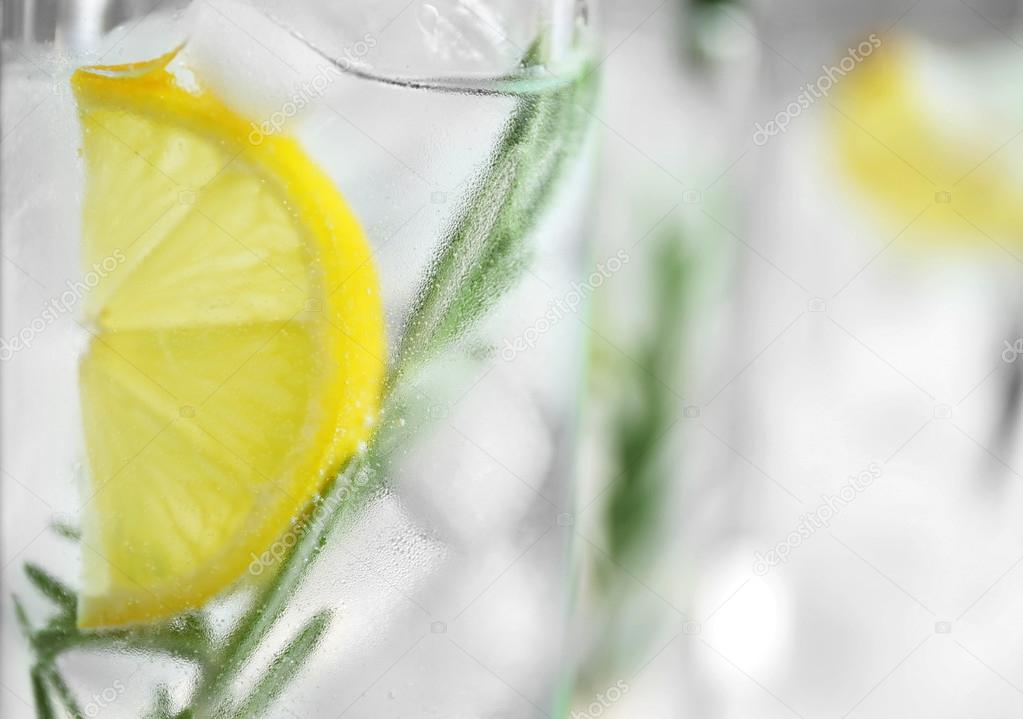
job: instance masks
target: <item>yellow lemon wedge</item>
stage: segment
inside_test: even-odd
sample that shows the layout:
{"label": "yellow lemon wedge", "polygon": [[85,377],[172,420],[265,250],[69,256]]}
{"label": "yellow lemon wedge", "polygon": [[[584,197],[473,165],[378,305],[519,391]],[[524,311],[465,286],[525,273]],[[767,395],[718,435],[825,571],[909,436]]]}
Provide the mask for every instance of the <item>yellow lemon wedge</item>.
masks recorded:
{"label": "yellow lemon wedge", "polygon": [[89,293],[82,307],[90,338],[80,363],[80,399],[89,477],[83,522],[83,578],[78,620],[81,627],[123,625],[162,618],[200,606],[253,571],[252,566],[276,540],[284,541],[289,527],[323,485],[368,438],[377,416],[386,362],[383,313],[375,268],[366,238],[340,193],[293,139],[272,134],[250,142],[251,125],[208,92],[182,86],[168,67],[175,52],[145,63],[79,69],[71,79],[82,125],[85,178],[82,243]]}
{"label": "yellow lemon wedge", "polygon": [[875,207],[901,225],[910,222],[924,231],[917,234],[928,243],[988,244],[985,236],[1018,245],[1023,234],[1023,188],[1013,155],[992,141],[998,134],[990,128],[991,118],[976,108],[968,89],[949,79],[943,83],[941,101],[935,100],[928,84],[935,80],[921,70],[928,61],[910,43],[889,43],[841,80],[834,96],[833,140],[841,171]]}

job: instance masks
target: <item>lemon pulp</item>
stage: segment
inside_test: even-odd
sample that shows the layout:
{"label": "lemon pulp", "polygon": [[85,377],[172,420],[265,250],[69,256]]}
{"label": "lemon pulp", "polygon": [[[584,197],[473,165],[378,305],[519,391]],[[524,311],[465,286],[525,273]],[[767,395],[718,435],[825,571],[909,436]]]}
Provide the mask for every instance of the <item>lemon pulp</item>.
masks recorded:
{"label": "lemon pulp", "polygon": [[201,605],[246,574],[335,471],[367,439],[376,417],[385,367],[384,323],[375,270],[365,235],[333,184],[290,137],[270,135],[249,143],[250,125],[208,92],[183,89],[168,68],[175,52],[145,63],[78,69],[72,80],[82,126],[86,177],[82,247],[90,290],[83,309],[92,340],[80,363],[80,394],[89,480],[83,527],[83,584],[78,615],[81,627],[119,625],[165,617]]}
{"label": "lemon pulp", "polygon": [[840,169],[876,208],[902,223],[918,224],[927,231],[919,238],[929,243],[986,243],[985,234],[1017,245],[1023,216],[1017,172],[990,148],[967,135],[947,128],[942,118],[927,101],[914,70],[914,55],[910,47],[895,43],[872,56],[839,82],[835,93],[834,144]]}

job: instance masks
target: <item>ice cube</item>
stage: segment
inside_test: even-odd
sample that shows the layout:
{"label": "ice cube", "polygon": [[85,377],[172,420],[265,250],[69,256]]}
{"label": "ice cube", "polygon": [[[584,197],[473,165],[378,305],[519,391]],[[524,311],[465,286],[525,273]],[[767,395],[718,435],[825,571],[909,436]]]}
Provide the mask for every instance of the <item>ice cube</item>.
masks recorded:
{"label": "ice cube", "polygon": [[535,405],[505,368],[495,368],[474,386],[408,455],[399,461],[394,477],[398,491],[413,513],[457,539],[463,548],[471,548],[488,537],[501,536],[517,524],[535,503],[549,505],[552,518],[556,513],[554,498],[546,496],[544,484],[552,459],[553,449],[547,426]]}
{"label": "ice cube", "polygon": [[230,0],[197,0],[190,8],[188,40],[173,68],[182,77],[193,75],[200,85],[214,93],[240,115],[250,119],[256,131],[249,139],[281,132],[322,96],[340,72],[325,59],[296,38],[287,30],[251,4]]}

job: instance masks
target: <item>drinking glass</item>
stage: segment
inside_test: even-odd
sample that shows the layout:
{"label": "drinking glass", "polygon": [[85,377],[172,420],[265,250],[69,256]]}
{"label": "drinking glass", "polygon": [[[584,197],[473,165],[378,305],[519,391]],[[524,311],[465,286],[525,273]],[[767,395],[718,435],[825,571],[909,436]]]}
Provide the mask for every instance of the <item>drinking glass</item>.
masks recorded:
{"label": "drinking glass", "polygon": [[[82,2],[4,4],[2,60],[2,343],[3,669],[0,714],[6,717],[534,717],[567,715],[573,577],[573,446],[584,361],[582,310],[594,283],[584,238],[596,73],[591,4],[581,1],[310,1]],[[246,329],[222,330],[258,274],[283,296],[296,281],[274,252],[276,227],[263,218],[244,235],[219,227],[250,258],[226,270],[213,240],[196,241],[169,260],[148,225],[140,240],[99,257],[82,237],[112,237],[148,214],[153,173],[164,175],[160,199],[183,224],[203,213],[216,177],[184,181],[193,153],[222,150],[175,124],[173,104],[201,101],[246,124],[229,166],[304,158],[282,190],[300,203],[309,186],[342,198],[352,230],[324,223],[328,257],[346,231],[365,238],[368,255],[351,273],[374,271],[384,341],[375,355],[378,405],[353,429],[358,445],[298,499],[283,531],[259,543],[252,525],[225,527],[237,482],[279,482],[261,458],[278,444],[297,454],[306,435],[266,429],[310,363],[292,346],[278,380],[243,389],[271,400],[206,421],[202,402],[174,404],[149,431],[142,416],[193,379],[195,368],[216,364],[229,387],[241,387],[279,328],[251,355],[241,346]],[[161,575],[162,527],[181,515],[195,524],[174,528],[191,543],[199,583],[208,557],[202,544],[217,533],[245,536],[243,570],[201,600]],[[135,134],[123,134],[139,120],[120,108],[98,120],[73,86],[85,66],[88,78],[131,82],[171,72],[171,85]],[[115,586],[153,596],[177,591],[177,610],[113,614],[84,622],[99,594]],[[125,349],[164,318],[185,315],[204,326],[193,337],[176,325],[148,354]],[[214,472],[215,490],[179,468],[197,466],[214,441],[236,457]],[[217,208],[222,225],[256,212],[259,188]],[[95,369],[99,352],[140,380],[128,390]],[[103,303],[128,286],[140,286],[118,326]],[[111,527],[150,527],[146,540],[110,547]],[[98,460],[96,448],[135,441],[116,469]],[[357,318],[327,334],[358,354]],[[191,457],[160,452],[170,434],[196,444]],[[325,374],[356,362],[347,354],[316,359]],[[95,191],[99,177],[121,188],[115,198]],[[333,300],[304,302],[299,322]],[[115,491],[134,498],[113,506],[97,499]],[[188,487],[172,497],[150,478],[165,475],[166,486]],[[251,455],[223,437],[248,436]],[[309,275],[329,274],[318,254]],[[352,296],[347,308],[377,306]],[[168,374],[146,373],[158,359]]]}

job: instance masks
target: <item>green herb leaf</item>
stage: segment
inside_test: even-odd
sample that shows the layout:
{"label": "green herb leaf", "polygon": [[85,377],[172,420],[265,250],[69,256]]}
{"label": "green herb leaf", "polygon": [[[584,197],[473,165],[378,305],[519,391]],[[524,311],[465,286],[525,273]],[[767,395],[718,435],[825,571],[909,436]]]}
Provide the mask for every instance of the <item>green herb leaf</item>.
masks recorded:
{"label": "green herb leaf", "polygon": [[51,528],[55,533],[64,538],[73,541],[80,541],[81,537],[81,531],[77,528],[69,524],[62,522],[56,521],[51,524]]}
{"label": "green herb leaf", "polygon": [[33,667],[30,673],[33,695],[36,712],[38,719],[56,719],[57,716],[47,687],[41,669],[38,665]]}
{"label": "green herb leaf", "polygon": [[72,621],[68,621],[68,615],[64,615],[46,627],[37,631],[32,637],[38,656],[43,659],[51,659],[64,652],[74,649],[103,649],[112,650],[129,649],[167,655],[203,664],[209,659],[208,639],[180,631],[172,625],[160,624],[119,629],[105,629],[80,632]]}
{"label": "green herb leaf", "polygon": [[28,578],[37,589],[67,613],[75,614],[77,606],[77,595],[75,591],[37,565],[30,563],[26,563],[23,567]]}
{"label": "green herb leaf", "polygon": [[237,719],[247,719],[257,716],[276,699],[280,696],[286,686],[294,677],[317,646],[330,623],[331,615],[329,611],[322,611],[314,616],[287,646],[284,650],[277,655],[263,677],[249,696],[232,715]]}
{"label": "green herb leaf", "polygon": [[640,343],[638,366],[629,364],[628,374],[619,378],[617,384],[630,388],[614,427],[613,446],[620,473],[609,498],[608,513],[609,553],[616,563],[633,566],[635,557],[645,551],[651,538],[656,535],[659,513],[667,480],[662,460],[661,441],[672,426],[676,399],[672,393],[666,391],[662,380],[676,372],[680,362],[690,270],[679,229],[672,225],[661,236],[651,264],[653,279],[649,310],[654,319],[650,332]]}
{"label": "green herb leaf", "polygon": [[45,665],[43,669],[46,679],[53,688],[68,714],[74,719],[86,719],[70,689],[61,675],[53,665]]}
{"label": "green herb leaf", "polygon": [[27,638],[32,639],[34,632],[23,605],[17,595],[12,595],[15,611],[15,615],[20,629]]}

